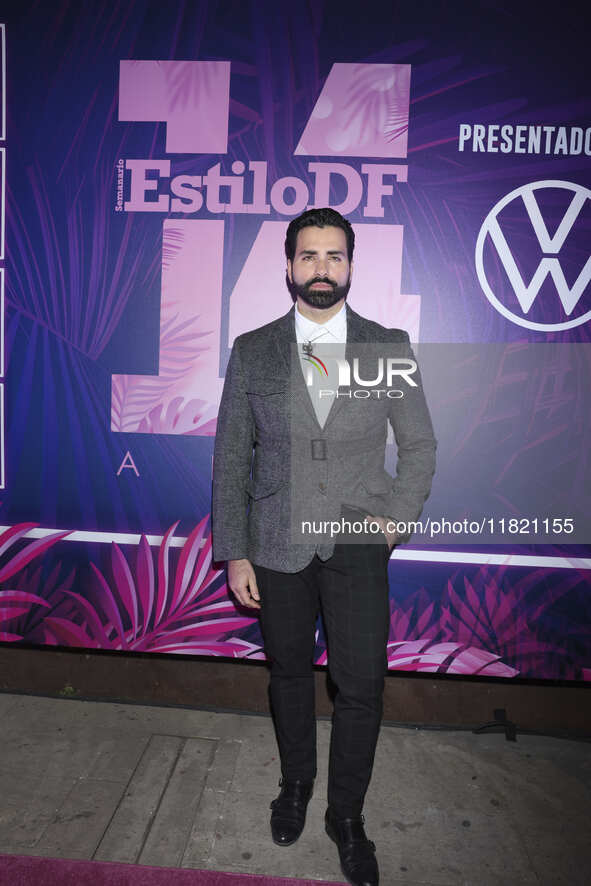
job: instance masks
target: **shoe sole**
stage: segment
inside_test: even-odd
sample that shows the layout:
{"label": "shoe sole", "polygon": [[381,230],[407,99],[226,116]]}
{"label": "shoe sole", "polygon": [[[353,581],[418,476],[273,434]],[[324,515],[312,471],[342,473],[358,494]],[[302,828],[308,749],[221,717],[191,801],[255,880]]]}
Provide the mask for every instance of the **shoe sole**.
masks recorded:
{"label": "shoe sole", "polygon": [[275,840],[272,836],[272,839],[273,843],[278,846],[283,847],[287,847],[291,846],[295,844],[299,838],[299,835],[297,838],[291,841],[287,842],[283,842]]}

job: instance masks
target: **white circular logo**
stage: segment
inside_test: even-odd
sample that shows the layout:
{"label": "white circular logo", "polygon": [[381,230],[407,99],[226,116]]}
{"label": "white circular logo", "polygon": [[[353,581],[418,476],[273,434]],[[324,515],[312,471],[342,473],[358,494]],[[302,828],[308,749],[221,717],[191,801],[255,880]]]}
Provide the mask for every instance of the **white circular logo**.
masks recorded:
{"label": "white circular logo", "polygon": [[[591,190],[575,183],[555,180],[546,180],[521,186],[505,196],[490,210],[483,223],[476,242],[475,263],[479,282],[486,296],[495,309],[508,320],[528,329],[552,332],[570,329],[583,324],[591,318],[591,310],[569,320],[551,323],[533,321],[519,315],[502,303],[492,289],[484,268],[484,247],[488,235],[505,272],[516,299],[524,315],[530,311],[547,276],[551,275],[565,315],[569,316],[577,305],[591,279],[591,254],[574,283],[569,287],[558,257],[566,239],[576,222],[586,201],[591,199]],[[543,256],[529,283],[524,281],[515,257],[499,224],[498,216],[507,205],[518,198],[522,201]],[[534,193],[541,189],[561,189],[573,192],[573,196],[553,235],[549,233]]]}

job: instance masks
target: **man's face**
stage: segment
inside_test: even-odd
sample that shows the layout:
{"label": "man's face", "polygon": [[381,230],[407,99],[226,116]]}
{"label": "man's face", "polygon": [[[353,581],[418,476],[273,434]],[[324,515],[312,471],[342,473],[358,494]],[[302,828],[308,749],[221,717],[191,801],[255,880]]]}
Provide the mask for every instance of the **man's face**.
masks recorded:
{"label": "man's face", "polygon": [[316,308],[329,308],[346,297],[350,287],[352,264],[348,261],[346,234],[341,228],[330,226],[322,227],[308,226],[299,231],[293,261],[287,260],[287,272],[293,294],[300,298],[307,304]]}

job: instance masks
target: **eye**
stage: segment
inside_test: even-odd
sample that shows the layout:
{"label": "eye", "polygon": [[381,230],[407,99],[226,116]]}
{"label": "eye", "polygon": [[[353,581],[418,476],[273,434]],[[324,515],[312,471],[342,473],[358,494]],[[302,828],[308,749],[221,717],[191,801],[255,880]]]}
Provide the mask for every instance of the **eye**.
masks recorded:
{"label": "eye", "polygon": [[332,256],[333,261],[338,262],[342,261],[341,260],[341,256],[335,255]]}

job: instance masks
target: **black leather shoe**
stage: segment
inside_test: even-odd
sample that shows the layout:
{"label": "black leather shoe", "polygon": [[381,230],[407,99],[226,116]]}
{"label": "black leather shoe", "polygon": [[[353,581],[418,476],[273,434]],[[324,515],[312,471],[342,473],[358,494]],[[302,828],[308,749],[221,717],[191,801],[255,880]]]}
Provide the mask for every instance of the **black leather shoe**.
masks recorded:
{"label": "black leather shoe", "polygon": [[338,819],[332,815],[330,808],[326,811],[325,824],[327,834],[337,845],[343,874],[351,886],[379,886],[379,874],[374,843],[367,839],[364,829],[364,817]]}
{"label": "black leather shoe", "polygon": [[281,846],[289,846],[296,842],[303,830],[305,822],[307,806],[313,792],[313,783],[299,780],[287,781],[282,778],[279,783],[281,790],[279,796],[269,804],[272,810],[270,822],[273,842]]}

